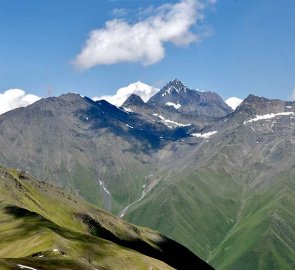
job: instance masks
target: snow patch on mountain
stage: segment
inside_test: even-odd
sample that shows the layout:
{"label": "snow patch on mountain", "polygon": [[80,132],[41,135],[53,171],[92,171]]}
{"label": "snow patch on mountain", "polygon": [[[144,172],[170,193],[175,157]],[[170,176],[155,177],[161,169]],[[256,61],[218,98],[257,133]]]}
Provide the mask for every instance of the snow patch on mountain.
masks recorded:
{"label": "snow patch on mountain", "polygon": [[167,106],[171,106],[175,108],[175,109],[179,109],[181,106],[181,104],[176,104],[172,102],[168,102],[164,104]]}
{"label": "snow patch on mountain", "polygon": [[162,97],[167,96],[165,95],[170,95],[174,92],[176,92],[178,94],[182,92],[186,93],[187,87],[187,86],[182,83],[182,82],[177,79],[176,79],[171,82],[164,88],[166,90],[162,93]]}
{"label": "snow patch on mountain", "polygon": [[159,89],[154,87],[138,81],[139,82],[132,83],[125,87],[119,88],[115,95],[106,95],[98,97],[93,97],[93,100],[96,101],[101,100],[105,100],[112,104],[116,106],[121,106],[131,94],[135,94],[141,97],[144,102],[146,102],[154,95],[159,91]]}
{"label": "snow patch on mountain", "polygon": [[179,93],[179,89],[175,88],[177,87],[171,86],[161,95],[164,96],[168,94],[169,96],[171,94],[173,90],[177,92],[178,93]]}
{"label": "snow patch on mountain", "polygon": [[250,123],[263,120],[271,119],[279,116],[283,116],[294,115],[294,112],[282,112],[280,113],[273,113],[262,115],[256,115],[256,117],[249,120],[243,122],[244,126],[245,125],[248,123]]}
{"label": "snow patch on mountain", "polygon": [[123,107],[123,110],[128,113],[132,113],[133,111],[133,110],[129,108]]}
{"label": "snow patch on mountain", "polygon": [[162,123],[164,124],[169,128],[184,127],[191,126],[191,124],[186,124],[180,123],[167,119],[166,120],[163,116],[156,113],[153,114],[153,115],[158,117],[160,118]]}
{"label": "snow patch on mountain", "polygon": [[134,127],[127,124],[124,125],[127,126],[129,128],[133,129]]}
{"label": "snow patch on mountain", "polygon": [[209,138],[217,133],[217,131],[209,131],[211,132],[203,133],[192,133],[191,136],[199,138]]}

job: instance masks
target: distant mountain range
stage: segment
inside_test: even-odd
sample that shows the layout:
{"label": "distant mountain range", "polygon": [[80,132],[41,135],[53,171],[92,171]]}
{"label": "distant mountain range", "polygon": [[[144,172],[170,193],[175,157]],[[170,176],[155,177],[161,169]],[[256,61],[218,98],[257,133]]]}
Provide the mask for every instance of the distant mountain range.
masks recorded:
{"label": "distant mountain range", "polygon": [[145,103],[139,96],[131,95],[120,108],[103,100],[97,101],[75,94],[68,94],[55,98],[42,99],[27,107],[15,109],[0,116],[0,163],[6,166],[20,168],[43,180],[65,188],[70,193],[81,196],[90,202],[136,224],[153,228],[181,243],[218,269],[293,269],[292,263],[295,256],[295,217],[292,211],[295,206],[295,162],[295,132],[295,103],[270,99],[249,95],[234,112],[216,93],[191,90],[178,80],[172,80]]}

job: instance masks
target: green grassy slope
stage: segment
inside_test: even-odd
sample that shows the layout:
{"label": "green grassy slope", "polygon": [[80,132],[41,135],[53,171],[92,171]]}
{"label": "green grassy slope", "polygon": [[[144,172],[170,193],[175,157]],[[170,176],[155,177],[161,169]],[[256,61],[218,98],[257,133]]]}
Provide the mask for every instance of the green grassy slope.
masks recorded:
{"label": "green grassy slope", "polygon": [[245,200],[245,204],[241,212],[241,217],[239,221],[228,234],[222,243],[217,246],[210,261],[214,265],[218,266],[218,269],[239,269],[243,266],[243,269],[294,269],[295,247],[295,216],[294,212],[295,206],[295,186],[285,173],[279,173],[273,177],[278,180],[266,190],[261,192],[248,191]]}
{"label": "green grassy slope", "polygon": [[87,203],[83,200],[45,182],[38,182],[30,176],[20,171],[11,169],[8,170],[0,167],[0,261],[0,269],[21,269],[20,265],[41,269],[174,269],[169,265],[174,265],[179,269],[183,269],[181,260],[173,260],[173,254],[178,253],[193,266],[200,265],[200,269],[211,269],[208,265],[203,262],[185,248],[149,229],[136,227],[101,210]]}
{"label": "green grassy slope", "polygon": [[127,220],[139,225],[154,228],[180,242],[198,254],[217,269],[258,269],[262,270],[275,269],[295,269],[294,263],[295,253],[295,217],[294,213],[295,205],[295,174],[294,155],[295,151],[294,128],[294,118],[286,117],[244,124],[245,116],[240,119],[233,114],[219,124],[224,126],[218,133],[207,140],[180,142],[170,149],[167,146],[163,162],[167,171],[167,175],[145,199],[131,207],[125,216]]}
{"label": "green grassy slope", "polygon": [[279,172],[268,179],[270,184],[262,189],[249,185],[237,185],[238,181],[221,171],[217,172],[207,169],[199,169],[188,175],[183,177],[181,181],[174,181],[170,184],[162,185],[143,201],[132,208],[126,216],[127,221],[157,229],[193,250],[217,269],[247,269],[259,269],[263,270],[272,269],[294,269],[295,247],[295,186],[293,176],[295,172]]}
{"label": "green grassy slope", "polygon": [[186,176],[176,175],[174,179],[185,179],[185,181],[174,181],[161,185],[149,196],[143,201],[130,209],[126,217],[128,221],[138,224],[143,224],[152,228],[156,228],[172,238],[178,241],[198,253],[203,259],[207,259],[213,249],[223,238],[226,233],[234,224],[240,204],[241,189],[239,185],[235,183],[231,177],[224,172],[217,172],[207,169],[201,169]]}

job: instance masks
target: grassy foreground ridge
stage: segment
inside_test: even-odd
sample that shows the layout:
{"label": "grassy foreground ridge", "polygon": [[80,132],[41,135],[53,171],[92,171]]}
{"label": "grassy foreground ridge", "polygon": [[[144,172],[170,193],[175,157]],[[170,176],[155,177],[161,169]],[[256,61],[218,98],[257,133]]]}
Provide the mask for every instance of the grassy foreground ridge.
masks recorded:
{"label": "grassy foreground ridge", "polygon": [[61,189],[47,183],[37,181],[29,175],[21,171],[13,169],[7,169],[0,167],[0,240],[0,269],[105,269],[205,269],[212,268],[184,247],[152,230],[134,226],[86,202],[79,197],[68,194]]}

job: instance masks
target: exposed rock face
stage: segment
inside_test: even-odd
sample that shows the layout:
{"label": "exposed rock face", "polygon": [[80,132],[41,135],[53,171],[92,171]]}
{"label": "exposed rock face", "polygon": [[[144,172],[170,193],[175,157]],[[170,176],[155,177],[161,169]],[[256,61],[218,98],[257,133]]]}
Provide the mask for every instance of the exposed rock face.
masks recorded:
{"label": "exposed rock face", "polygon": [[14,110],[0,116],[0,163],[30,171],[46,181],[55,182],[75,194],[81,195],[89,201],[105,208],[133,223],[154,228],[185,245],[216,267],[222,269],[243,269],[246,260],[250,269],[284,268],[294,259],[295,221],[292,212],[294,208],[295,178],[294,162],[295,158],[295,102],[272,100],[251,95],[233,112],[224,105],[216,94],[190,90],[180,82],[176,80],[166,86],[145,104],[138,96],[130,96],[120,109],[104,101],[97,102],[72,94],[41,100],[30,106]]}
{"label": "exposed rock face", "polygon": [[123,104],[122,107],[139,106],[146,106],[143,104],[145,104],[143,100],[138,95],[134,94],[132,94],[132,96],[131,94]]}
{"label": "exposed rock face", "polygon": [[188,114],[200,115],[214,117],[219,118],[225,116],[233,111],[223,100],[218,94],[211,92],[202,92],[190,89],[186,86],[179,80],[175,79],[162,88],[157,94],[150,98],[148,102],[149,105],[158,106],[173,106],[177,110],[183,113]]}

